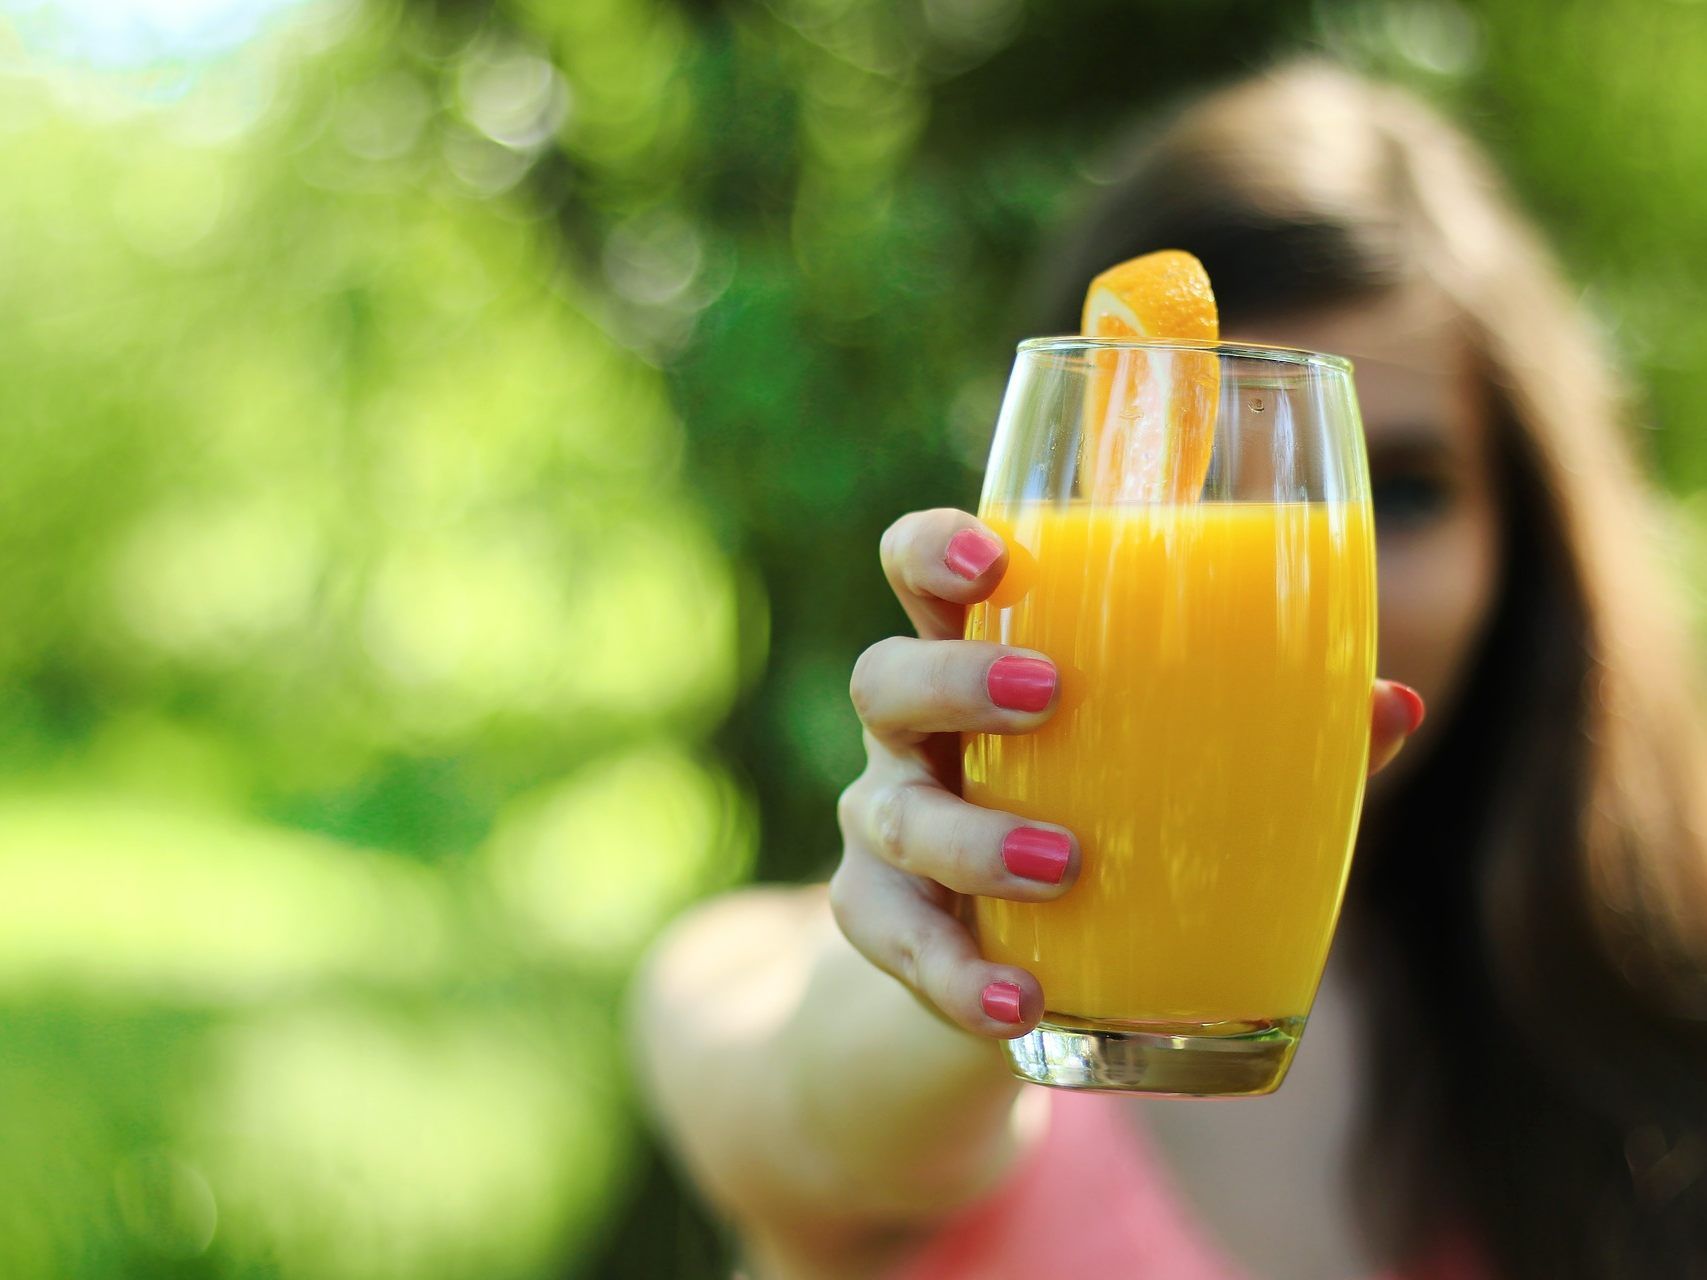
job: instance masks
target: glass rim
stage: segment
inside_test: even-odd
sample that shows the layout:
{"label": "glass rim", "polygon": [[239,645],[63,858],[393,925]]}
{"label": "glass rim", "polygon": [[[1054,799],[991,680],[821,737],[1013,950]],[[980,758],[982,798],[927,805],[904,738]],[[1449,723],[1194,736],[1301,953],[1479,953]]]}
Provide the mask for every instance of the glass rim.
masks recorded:
{"label": "glass rim", "polygon": [[1296,365],[1311,365],[1348,373],[1353,371],[1353,361],[1342,356],[1294,347],[1186,339],[1130,338],[1099,337],[1082,335],[1032,336],[1017,345],[1017,352],[1055,352],[1081,350],[1138,350],[1195,351]]}

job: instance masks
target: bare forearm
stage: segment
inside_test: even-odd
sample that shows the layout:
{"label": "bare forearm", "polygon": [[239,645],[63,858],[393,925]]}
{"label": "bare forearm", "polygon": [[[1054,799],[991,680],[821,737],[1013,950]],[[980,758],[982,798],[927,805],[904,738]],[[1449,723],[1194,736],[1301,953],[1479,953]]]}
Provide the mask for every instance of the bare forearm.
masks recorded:
{"label": "bare forearm", "polygon": [[1001,1062],[999,1046],[948,1026],[854,951],[835,928],[822,887],[803,890],[752,890],[702,908],[669,935],[645,966],[633,1005],[641,1072],[662,1125],[707,1194],[733,1214],[826,1238],[939,1217],[979,1194],[1006,1170],[1027,1134],[1014,1106],[1019,1087]]}
{"label": "bare forearm", "polygon": [[999,1045],[946,1024],[897,982],[870,966],[835,929],[821,890],[816,895],[814,960],[804,996],[778,1032],[772,1051],[787,1063],[802,1138],[832,1153],[841,1175],[876,1205],[884,1201],[894,1213],[952,1208],[979,1192],[1010,1163],[1019,1135],[1013,1113],[1021,1085],[1005,1067]]}

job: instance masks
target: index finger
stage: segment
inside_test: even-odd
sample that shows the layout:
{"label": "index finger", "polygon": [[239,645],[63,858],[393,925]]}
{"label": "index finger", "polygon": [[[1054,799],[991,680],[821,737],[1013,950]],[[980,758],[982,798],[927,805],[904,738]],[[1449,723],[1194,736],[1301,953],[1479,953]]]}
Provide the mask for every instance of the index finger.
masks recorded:
{"label": "index finger", "polygon": [[995,589],[1009,565],[1004,540],[970,513],[948,507],[906,514],[889,527],[881,539],[880,554],[886,579],[922,639],[959,638],[963,635],[965,606],[986,599]]}

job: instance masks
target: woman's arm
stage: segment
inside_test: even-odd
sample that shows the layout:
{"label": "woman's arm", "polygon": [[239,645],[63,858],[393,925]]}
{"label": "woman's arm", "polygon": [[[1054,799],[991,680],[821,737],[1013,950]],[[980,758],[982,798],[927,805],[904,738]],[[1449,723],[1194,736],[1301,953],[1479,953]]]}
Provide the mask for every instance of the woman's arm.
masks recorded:
{"label": "woman's arm", "polygon": [[[983,959],[961,916],[972,895],[1042,903],[1070,892],[1080,870],[1080,844],[1067,829],[972,805],[957,795],[961,733],[1029,733],[1045,724],[1057,705],[1057,672],[1046,654],[962,639],[964,607],[994,592],[1008,564],[1005,544],[969,514],[939,509],[902,518],[882,540],[883,567],[919,638],[890,637],[864,652],[849,689],[864,728],[868,767],[841,797],[842,858],[828,886],[749,890],[714,901],[677,922],[651,953],[633,990],[632,1023],[644,1085],[661,1126],[710,1200],[739,1226],[763,1280],[878,1276],[917,1237],[998,1182],[1040,1129],[1042,1097],[1024,1109],[995,1042],[1027,1033],[1044,1013],[1044,994],[1033,973]],[[1377,682],[1372,767],[1391,759],[1416,719],[1400,690]]]}
{"label": "woman's arm", "polygon": [[[1077,873],[1077,847],[1069,832],[1033,823],[1032,836],[1053,839],[1058,859],[1045,871],[1004,856],[1004,838],[1023,825],[1018,818],[971,806],[955,795],[960,731],[1030,732],[1049,719],[1055,698],[1002,700],[989,675],[992,664],[1017,652],[961,640],[964,606],[991,594],[1007,566],[1002,541],[966,512],[942,510],[904,516],[882,539],[881,564],[920,639],[889,638],[865,652],[849,689],[865,729],[868,766],[838,806],[845,848],[828,886],[737,892],[688,914],[655,947],[634,988],[633,1027],[642,1075],[659,1121],[707,1197],[738,1224],[755,1257],[775,1276],[849,1277],[881,1274],[878,1262],[999,1181],[1026,1140],[1015,1113],[1019,1087],[1003,1065],[996,1039],[1023,1034],[1042,1012],[1042,993],[1029,972],[984,961],[957,913],[964,893],[1044,901],[1068,892]],[[1052,673],[1046,658],[1030,653],[1030,666]]]}
{"label": "woman's arm", "polygon": [[1018,1108],[1019,1086],[1002,1061],[998,1045],[950,1026],[852,948],[832,919],[825,885],[802,888],[754,888],[716,898],[679,920],[653,948],[634,986],[631,1027],[648,1101],[696,1183],[738,1227],[748,1245],[752,1280],[828,1280],[882,1274],[922,1233],[997,1183],[1040,1128],[1039,1094]]}

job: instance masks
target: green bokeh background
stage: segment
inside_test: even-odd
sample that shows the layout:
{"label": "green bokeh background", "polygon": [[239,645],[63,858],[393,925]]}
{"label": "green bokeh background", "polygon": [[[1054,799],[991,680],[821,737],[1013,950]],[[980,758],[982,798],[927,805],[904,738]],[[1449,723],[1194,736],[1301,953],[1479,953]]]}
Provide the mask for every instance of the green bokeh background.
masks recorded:
{"label": "green bokeh background", "polygon": [[236,0],[178,5],[0,0],[0,1156],[0,1274],[12,1280],[142,1277],[709,1277],[727,1273],[726,1242],[675,1182],[640,1120],[620,1045],[623,984],[646,941],[684,904],[748,879],[819,875],[834,854],[833,796],[859,768],[845,677],[858,650],[900,622],[875,569],[877,533],[906,508],[971,501],[1011,341],[1036,326],[1024,288],[1060,226],[1110,172],[1113,147],[1148,110],[1294,50],[1317,50],[1407,82],[1448,107],[1493,149],[1559,247],[1642,393],[1643,445],[1671,496],[1685,578],[1707,536],[1707,444],[1695,391],[1707,364],[1707,5],[1649,0],[1061,0]]}

